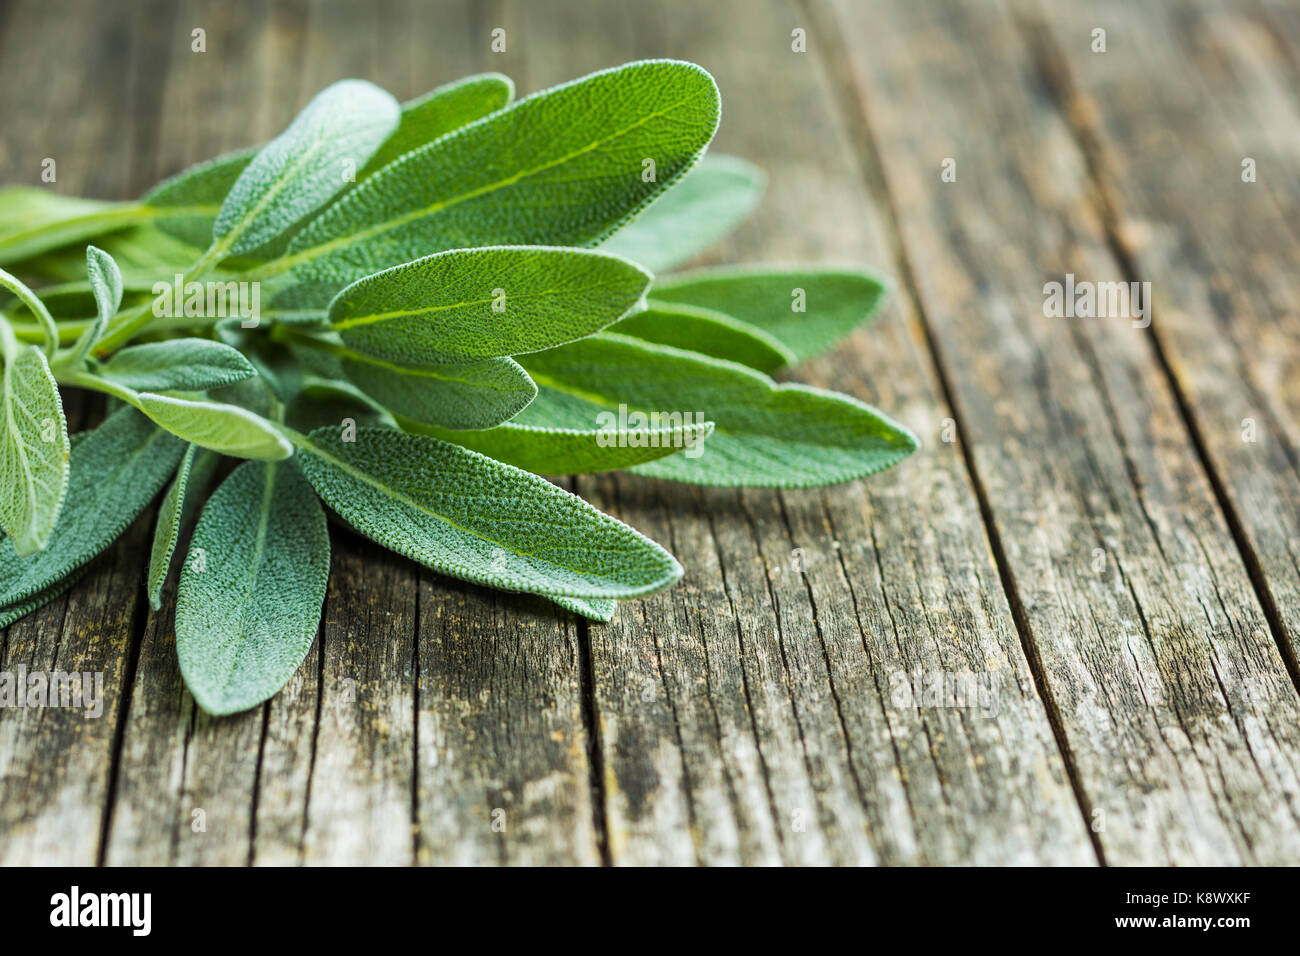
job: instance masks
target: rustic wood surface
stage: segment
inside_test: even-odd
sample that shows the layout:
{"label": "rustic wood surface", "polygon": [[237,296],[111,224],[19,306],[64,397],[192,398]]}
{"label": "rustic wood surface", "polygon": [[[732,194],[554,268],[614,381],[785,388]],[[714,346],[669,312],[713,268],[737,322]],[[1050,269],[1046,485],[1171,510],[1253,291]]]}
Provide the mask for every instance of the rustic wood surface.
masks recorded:
{"label": "rustic wood surface", "polygon": [[[42,158],[57,158],[59,192],[125,199],[199,158],[269,138],[324,84],[365,76],[406,99],[465,73],[496,68],[527,92],[635,57],[691,58],[715,73],[725,101],[717,147],[764,165],[771,179],[761,210],[703,262],[763,260],[868,264],[897,278],[897,295],[878,321],[796,375],[885,407],[921,435],[925,448],[895,470],[851,485],[801,492],[702,490],[619,475],[577,478],[569,487],[669,546],[688,569],[678,588],[622,607],[611,625],[589,624],[543,602],[456,584],[335,528],[333,568],[318,641],[288,687],[258,710],[217,720],[199,713],[181,684],[171,628],[172,595],[152,614],[143,591],[150,522],[139,520],[70,592],[0,634],[0,668],[102,670],[106,708],[98,720],[59,710],[0,710],[0,864],[153,864],[1300,863],[1300,228],[1300,11],[1282,0],[1207,3],[887,2],[430,2],[27,3],[0,6],[0,156],[5,182],[38,183]],[[1070,273],[1082,280],[1151,282],[1153,320],[1047,318],[1042,285]],[[992,696],[962,708],[899,698],[902,681],[945,673],[982,680]],[[507,53],[489,51],[495,26],[507,29]],[[193,28],[207,30],[207,53],[190,52]],[[792,51],[792,30],[806,31],[807,53]]]}

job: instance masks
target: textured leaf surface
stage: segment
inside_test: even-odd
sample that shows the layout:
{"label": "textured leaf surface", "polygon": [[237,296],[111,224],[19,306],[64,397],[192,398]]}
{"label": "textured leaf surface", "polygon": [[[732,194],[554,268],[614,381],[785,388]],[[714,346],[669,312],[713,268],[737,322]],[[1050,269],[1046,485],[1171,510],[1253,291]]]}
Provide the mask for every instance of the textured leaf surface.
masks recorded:
{"label": "textured leaf surface", "polygon": [[89,289],[95,304],[95,317],[79,338],[74,348],[74,353],[79,359],[85,356],[102,335],[110,320],[116,313],[122,301],[124,290],[122,274],[116,262],[110,254],[92,245],[86,248],[86,261]]}
{"label": "textured leaf surface", "polygon": [[71,454],[71,474],[64,506],[47,548],[32,557],[19,557],[10,538],[0,539],[0,609],[19,607],[39,595],[56,596],[48,592],[108,547],[148,504],[174,470],[183,453],[185,444],[157,427],[133,410],[125,407],[112,414],[102,425],[77,440]]}
{"label": "textured leaf surface", "polygon": [[651,342],[702,353],[742,364],[766,372],[771,372],[795,362],[795,356],[785,345],[764,331],[720,312],[681,304],[656,302],[652,300],[648,309],[622,320],[609,331]]}
{"label": "textured leaf surface", "polygon": [[69,481],[69,439],[57,385],[42,351],[34,346],[17,347],[7,327],[0,330],[7,339],[4,350],[2,429],[0,436],[0,524],[19,554],[27,555],[46,548],[54,531]]}
{"label": "textured leaf surface", "polygon": [[616,601],[603,599],[587,599],[552,596],[551,600],[559,606],[585,617],[601,622],[607,623],[613,618],[616,608]]}
{"label": "textured leaf surface", "polygon": [[656,273],[664,272],[690,260],[727,234],[757,206],[765,187],[766,177],[758,167],[738,158],[710,153],[674,187],[660,197],[637,217],[604,242],[603,250],[627,257]]}
{"label": "textured leaf surface", "polygon": [[371,158],[358,178],[362,179],[406,153],[506,106],[514,96],[514,84],[509,78],[499,73],[485,73],[467,77],[436,88],[424,96],[403,104],[398,127]]}
{"label": "textured leaf surface", "polygon": [[456,431],[402,421],[404,429],[463,445],[502,462],[540,474],[577,474],[626,469],[635,465],[672,455],[707,439],[713,430],[713,422],[668,426],[651,429],[595,429],[551,428],[507,422],[497,427],[479,431]]}
{"label": "textured leaf surface", "polygon": [[219,460],[217,455],[191,444],[187,449],[159,509],[152,543],[146,590],[152,608],[157,611],[161,606],[161,594],[167,578],[180,532],[195,509],[195,503],[205,488]]}
{"label": "textured leaf surface", "polygon": [[682,570],[672,556],[638,532],[543,479],[459,447],[427,437],[374,427],[357,429],[355,442],[341,442],[336,429],[315,430],[299,456],[308,479],[331,508],[362,534],[441,573],[479,584],[546,595],[603,599],[643,595],[667,586],[679,578]]}
{"label": "textured leaf surface", "polygon": [[395,415],[419,423],[454,429],[486,429],[501,424],[518,414],[536,395],[536,387],[523,369],[511,358],[487,359],[468,364],[436,366],[432,365],[415,366],[392,363],[345,350],[340,352],[346,377],[370,397]]}
{"label": "textured leaf surface", "polygon": [[155,422],[180,437],[206,448],[231,456],[271,460],[284,458],[292,454],[292,446],[271,423],[257,414],[236,406],[204,400],[185,399],[172,396],[143,392],[135,394],[132,404]]}
{"label": "textured leaf surface", "polygon": [[538,351],[589,335],[617,320],[640,301],[652,277],[628,261],[593,251],[548,247],[492,247],[440,253],[363,278],[340,292],[328,308],[331,325],[349,348],[386,360],[406,364],[447,364]]}
{"label": "textured leaf surface", "polygon": [[[887,296],[888,284],[882,279],[861,271],[800,268],[727,267],[680,274],[657,280],[651,294],[655,300],[682,303],[720,311],[762,329],[788,347],[799,362],[822,352],[874,314]],[[805,311],[795,311],[796,290],[803,290]]]}
{"label": "textured leaf surface", "polygon": [[181,338],[127,347],[116,352],[96,370],[101,375],[129,388],[142,391],[201,391],[231,384],[256,374],[254,367],[238,350],[227,345],[206,339]]}
{"label": "textured leaf surface", "polygon": [[292,463],[246,462],[229,475],[205,505],[191,541],[188,558],[181,572],[176,614],[176,642],[182,677],[198,705],[213,715],[235,713],[252,707],[274,695],[295,671],[310,648],[318,627],[328,578],[330,550],[327,523],[319,501]]}
{"label": "textured leaf surface", "polygon": [[363,80],[340,80],[316,95],[285,131],[261,149],[232,185],[214,225],[213,236],[225,254],[250,254],[288,231],[345,188],[397,125],[401,108],[387,92]]}
{"label": "textured leaf surface", "polygon": [[[300,308],[322,307],[339,288],[365,275],[442,250],[495,244],[586,245],[598,242],[688,171],[712,137],[719,118],[719,95],[711,77],[696,65],[674,61],[642,61],[591,75],[535,95],[411,153],[367,179],[307,225],[292,239],[288,256],[276,269],[292,268],[300,287],[286,293],[287,300]],[[655,180],[647,183],[642,175],[646,158],[655,161]]]}
{"label": "textured leaf surface", "polygon": [[[259,151],[260,147],[252,147],[223,155],[191,166],[154,187],[141,201],[154,213],[156,226],[160,231],[201,249],[211,242],[214,222],[228,193]],[[194,260],[189,259],[184,265],[190,265]]]}
{"label": "textured leaf surface", "polygon": [[616,409],[620,403],[646,413],[694,413],[698,420],[714,420],[716,429],[697,458],[676,455],[634,467],[634,471],[651,476],[708,485],[735,486],[810,487],[860,478],[895,464],[918,447],[914,435],[878,411],[849,397],[793,384],[779,386],[765,375],[732,363],[607,333],[562,348],[526,357],[526,367],[539,386],[539,396],[517,420],[528,424],[590,428],[601,412]]}

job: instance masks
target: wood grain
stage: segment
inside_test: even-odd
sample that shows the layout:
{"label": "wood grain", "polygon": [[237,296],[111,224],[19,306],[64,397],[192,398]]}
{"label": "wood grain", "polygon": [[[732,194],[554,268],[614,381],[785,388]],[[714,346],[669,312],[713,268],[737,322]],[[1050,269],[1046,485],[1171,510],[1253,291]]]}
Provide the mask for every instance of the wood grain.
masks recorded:
{"label": "wood grain", "polygon": [[[1126,318],[1064,319],[1045,315],[1042,285],[1071,273],[1094,282],[1121,279],[1124,267],[1112,256],[1082,156],[1008,10],[996,4],[960,7],[943,14],[895,2],[874,8],[869,23],[861,8],[836,6],[866,122],[863,134],[881,158],[914,289],[950,389],[1012,587],[1018,620],[1037,658],[1107,862],[1284,862],[1300,854],[1300,829],[1290,807],[1296,793],[1300,703],[1150,338]],[[944,158],[957,159],[957,182],[943,183],[939,175]],[[870,39],[908,35],[907,50]]]}
{"label": "wood grain", "polygon": [[[725,104],[717,148],[759,162],[771,178],[760,212],[702,260],[869,264],[899,280],[892,304],[873,324],[793,376],[876,403],[916,430],[925,448],[898,468],[864,482],[805,492],[704,490],[622,476],[581,477],[568,485],[671,548],[688,570],[675,590],[621,606],[612,625],[587,624],[539,599],[486,591],[440,578],[342,529],[332,530],[333,566],[319,638],[290,683],[267,706],[219,720],[198,713],[175,664],[172,587],[152,614],[141,589],[152,518],[140,519],[69,593],[0,633],[0,668],[102,670],[106,709],[98,720],[55,709],[0,709],[0,863],[149,864],[898,864],[1293,863],[1300,860],[1300,709],[1295,658],[1300,612],[1300,408],[1296,316],[1300,14],[1281,0],[1185,6],[1112,2],[1060,10],[1027,0],[941,6],[830,0],[599,5],[581,0],[393,0],[360,8],[342,0],[69,4],[57,15],[35,0],[0,7],[0,156],[5,182],[39,183],[42,158],[58,160],[57,192],[121,199],[204,157],[270,138],[327,82],[362,75],[408,99],[473,71],[509,73],[523,94],[640,56],[693,58],[717,76]],[[1053,319],[1043,314],[1042,285],[1069,272],[1080,279],[1152,281],[1157,313],[1146,331],[1120,319]],[[915,701],[901,689],[945,675],[986,697]],[[97,404],[70,398],[75,427],[95,421]],[[1108,28],[1109,54],[1088,50],[1092,26]],[[1240,182],[1242,157],[1257,159],[1258,183]],[[494,27],[507,30],[506,52],[489,49]],[[957,182],[941,182],[940,163],[955,158]],[[207,53],[191,51],[193,29],[205,29]],[[793,30],[806,30],[807,53],[791,50]]]}

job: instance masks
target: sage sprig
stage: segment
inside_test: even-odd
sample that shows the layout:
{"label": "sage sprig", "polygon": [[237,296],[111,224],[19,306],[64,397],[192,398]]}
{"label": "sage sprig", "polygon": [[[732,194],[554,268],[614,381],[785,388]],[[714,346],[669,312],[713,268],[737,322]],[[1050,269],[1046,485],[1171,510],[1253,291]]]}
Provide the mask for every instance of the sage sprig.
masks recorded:
{"label": "sage sprig", "polygon": [[[541,476],[617,470],[688,483],[802,488],[860,478],[896,463],[918,446],[908,429],[857,399],[768,377],[829,347],[879,310],[888,283],[862,270],[808,266],[729,267],[666,275],[725,234],[758,204],[764,175],[743,159],[704,154],[719,122],[719,93],[707,72],[689,62],[631,62],[513,102],[513,84],[499,73],[468,77],[403,105],[368,82],[346,79],[322,91],[275,140],[190,167],[130,204],[60,197],[24,186],[0,191],[0,626],[62,594],[162,490],[145,587],[150,606],[159,611],[171,571],[179,565],[175,631],[182,675],[199,706],[217,715],[247,709],[273,696],[303,660],[318,630],[330,560],[326,510],[359,533],[448,577],[547,597],[563,610],[607,622],[623,600],[671,586],[683,569],[663,547]],[[62,404],[68,388],[108,394],[115,408],[98,427],[69,437]]]}

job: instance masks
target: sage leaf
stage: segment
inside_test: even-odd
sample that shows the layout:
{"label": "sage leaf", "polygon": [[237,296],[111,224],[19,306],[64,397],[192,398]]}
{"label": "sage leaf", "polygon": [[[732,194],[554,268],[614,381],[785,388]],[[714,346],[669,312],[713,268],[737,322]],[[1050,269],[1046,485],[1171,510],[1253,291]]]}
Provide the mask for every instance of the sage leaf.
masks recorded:
{"label": "sage leaf", "polygon": [[814,268],[778,268],[748,266],[707,269],[665,277],[656,282],[651,294],[657,301],[681,303],[720,311],[761,329],[788,347],[799,363],[823,351],[875,314],[887,297],[889,286],[884,279],[862,271]]}
{"label": "sage leaf", "polygon": [[102,335],[110,320],[117,312],[122,300],[124,289],[121,271],[111,255],[92,245],[86,248],[86,263],[89,285],[96,307],[96,317],[81,335],[74,347],[72,362],[80,362]]}
{"label": "sage leaf", "polygon": [[176,467],[184,451],[184,443],[160,429],[131,408],[121,408],[73,445],[70,462],[70,479],[62,511],[46,549],[28,558],[19,555],[10,536],[0,540],[0,608],[12,608],[48,592],[111,545],[153,498]]}
{"label": "sage leaf", "polygon": [[414,366],[388,362],[341,348],[339,353],[348,379],[372,399],[392,413],[413,422],[455,429],[485,429],[501,424],[518,414],[537,395],[536,387],[525,371],[512,359],[503,357],[456,365]]}
{"label": "sage leaf", "polygon": [[657,199],[634,219],[606,240],[601,248],[637,262],[655,273],[665,272],[690,260],[726,235],[757,206],[765,187],[766,177],[759,168],[739,158],[709,153],[675,186]]}
{"label": "sage leaf", "polygon": [[255,375],[256,371],[248,359],[238,350],[222,343],[199,338],[181,338],[126,347],[116,352],[96,369],[98,374],[128,388],[139,391],[200,391],[225,386]]}
{"label": "sage leaf", "polygon": [[589,599],[553,596],[549,598],[556,604],[579,615],[601,622],[606,623],[613,619],[616,607],[616,601],[605,599]]}
{"label": "sage leaf", "polygon": [[[32,290],[10,273],[0,268],[0,286],[14,294],[33,315],[39,327],[44,341],[43,348],[47,357],[52,358],[58,343],[59,333],[55,322],[42,301]],[[12,326],[6,323],[5,328],[12,333]]]}
{"label": "sage leaf", "polygon": [[772,372],[796,362],[795,354],[782,343],[758,327],[749,325],[723,313],[686,305],[652,301],[646,310],[621,321],[609,331],[647,341],[705,354],[735,362],[766,372]]}
{"label": "sage leaf", "polygon": [[508,464],[539,474],[579,474],[626,469],[700,445],[713,433],[713,422],[667,425],[654,428],[627,428],[587,429],[543,427],[509,422],[481,431],[459,431],[402,420],[403,429],[457,443]]}
{"label": "sage leaf", "polygon": [[287,457],[292,454],[292,445],[273,424],[255,413],[237,406],[216,402],[143,392],[132,393],[130,397],[119,394],[123,399],[170,432],[195,444],[234,457],[273,460]]}
{"label": "sage leaf", "polygon": [[0,435],[0,526],[8,535],[17,554],[26,556],[48,547],[68,488],[70,445],[58,387],[43,352],[35,346],[19,347],[8,324],[0,319],[0,336],[3,340],[3,431]]}
{"label": "sage leaf", "polygon": [[368,395],[347,381],[326,379],[310,374],[305,376],[299,393],[286,409],[285,422],[292,428],[305,432],[327,426],[344,427],[349,423],[382,425],[394,428],[398,427],[390,412]]}
{"label": "sage leaf", "polygon": [[[227,195],[259,151],[259,146],[228,153],[194,165],[161,182],[142,198],[143,206],[152,213],[156,227],[161,231],[201,250],[211,242],[214,222]],[[191,258],[184,261],[186,267],[195,260]]]}
{"label": "sage leaf", "polygon": [[137,391],[108,378],[88,373],[73,373],[66,376],[66,383],[105,392],[142,412],[154,422],[186,441],[235,457],[272,460],[288,457],[293,449],[278,427],[257,413],[236,405],[200,399]]}
{"label": "sage leaf", "polygon": [[0,189],[0,265],[8,265],[136,223],[141,217],[140,206],[134,203],[111,202],[58,195],[45,187],[13,186]]}
{"label": "sage leaf", "polygon": [[[182,272],[198,259],[203,250],[165,233],[154,225],[141,225],[94,238],[98,246],[113,258],[119,268],[125,292],[149,293],[160,278],[172,279],[176,273]],[[41,295],[52,313],[58,316],[50,294],[85,293],[92,305],[76,313],[64,312],[68,316],[82,317],[96,313],[90,283],[86,279],[85,246],[67,246],[17,264],[13,267],[30,277],[58,285],[42,287]],[[207,218],[207,232],[210,237],[213,216]]]}
{"label": "sage leaf", "polygon": [[151,607],[158,611],[161,606],[161,594],[171,566],[173,556],[181,531],[197,508],[196,502],[202,494],[219,461],[219,456],[205,450],[200,452],[197,446],[190,443],[177,469],[176,473],[159,509],[151,549],[146,588]]}
{"label": "sage leaf", "polygon": [[84,566],[71,572],[47,588],[33,595],[8,604],[0,604],[0,627],[5,627],[48,603],[63,594],[78,580],[85,570]]}
{"label": "sage leaf", "polygon": [[272,697],[290,678],[310,648],[318,628],[326,590],[330,553],[327,521],[319,501],[292,463],[246,462],[229,475],[205,504],[191,540],[188,561],[182,566],[175,619],[176,643],[182,677],[199,707],[217,716],[246,710]]}
{"label": "sage leaf", "polygon": [[323,307],[337,290],[361,277],[442,250],[504,244],[584,246],[599,242],[684,174],[693,165],[715,132],[719,116],[719,96],[712,78],[697,65],[653,59],[603,71],[535,95],[407,154],[362,182],[301,229],[289,244],[287,256],[267,269],[275,274],[289,270],[298,287],[282,294],[285,302],[299,308]]}
{"label": "sage leaf", "polygon": [[216,256],[250,254],[288,232],[355,180],[356,174],[397,125],[401,109],[389,93],[362,80],[342,80],[331,85],[315,97],[285,131],[261,149],[230,188],[213,227]]}
{"label": "sage leaf", "polygon": [[604,599],[647,594],[672,584],[683,572],[674,558],[643,535],[541,478],[446,442],[383,428],[359,427],[352,442],[342,441],[337,429],[320,429],[299,440],[302,471],[327,504],[360,533],[443,574],[478,584],[550,596]]}
{"label": "sage leaf", "polygon": [[588,427],[621,406],[647,414],[693,414],[692,421],[713,420],[716,427],[698,456],[674,455],[633,467],[636,473],[698,484],[725,486],[809,487],[856,479],[894,465],[918,447],[913,433],[867,405],[849,397],[794,384],[778,385],[768,377],[743,366],[607,332],[561,348],[525,357],[525,367],[540,387],[538,397],[518,419],[521,423],[553,427]]}
{"label": "sage leaf", "polygon": [[506,106],[514,96],[514,84],[509,78],[499,73],[485,73],[472,76],[438,87],[421,97],[403,104],[398,127],[375,153],[358,176],[358,180],[364,179],[380,168],[409,152]]}
{"label": "sage leaf", "polygon": [[359,280],[341,291],[329,306],[330,326],[349,348],[384,360],[408,364],[449,364],[538,351],[582,338],[614,322],[639,303],[653,278],[635,265],[620,258],[586,250],[544,247],[498,247],[450,251],[427,257]]}

